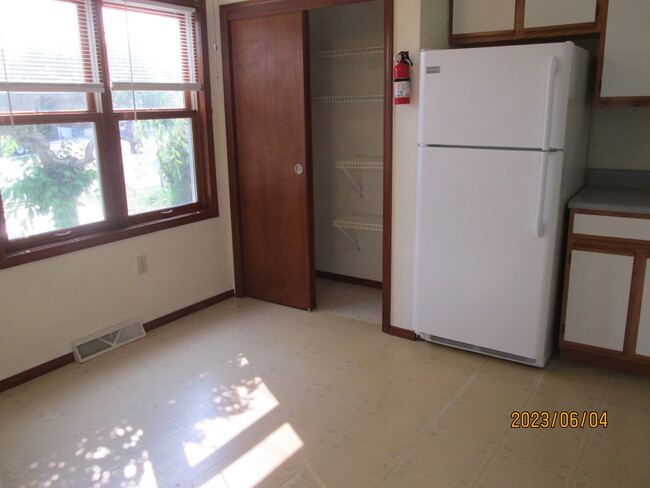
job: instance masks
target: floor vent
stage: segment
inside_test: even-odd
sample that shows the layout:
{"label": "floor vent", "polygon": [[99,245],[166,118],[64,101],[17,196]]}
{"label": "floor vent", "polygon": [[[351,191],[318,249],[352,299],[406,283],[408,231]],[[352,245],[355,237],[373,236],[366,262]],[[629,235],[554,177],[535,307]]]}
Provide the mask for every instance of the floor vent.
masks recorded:
{"label": "floor vent", "polygon": [[142,322],[138,320],[134,320],[122,324],[85,337],[72,342],[72,346],[74,357],[77,362],[83,362],[105,353],[123,345],[144,337],[146,333],[143,326]]}

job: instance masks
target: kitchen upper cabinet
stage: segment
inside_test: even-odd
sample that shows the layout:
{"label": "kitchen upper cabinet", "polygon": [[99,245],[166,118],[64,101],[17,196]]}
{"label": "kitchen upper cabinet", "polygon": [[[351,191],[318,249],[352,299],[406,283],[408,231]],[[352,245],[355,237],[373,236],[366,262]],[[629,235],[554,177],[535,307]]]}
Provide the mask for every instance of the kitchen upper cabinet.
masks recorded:
{"label": "kitchen upper cabinet", "polygon": [[453,0],[452,35],[507,31],[514,32],[516,0]]}
{"label": "kitchen upper cabinet", "polygon": [[632,256],[575,250],[571,254],[567,304],[564,335],[564,340],[615,351],[623,351],[634,257]]}
{"label": "kitchen upper cabinet", "polygon": [[604,39],[601,39],[601,52],[599,58],[599,105],[618,106],[650,105],[650,36],[650,1],[628,0],[614,0],[605,3],[607,15]]}
{"label": "kitchen upper cabinet", "polygon": [[600,30],[600,0],[451,0],[450,44],[475,44],[522,40],[527,39],[558,38],[589,34],[598,34]]}
{"label": "kitchen upper cabinet", "polygon": [[597,0],[525,0],[524,25],[524,29],[554,26],[590,23],[595,23],[596,17]]}

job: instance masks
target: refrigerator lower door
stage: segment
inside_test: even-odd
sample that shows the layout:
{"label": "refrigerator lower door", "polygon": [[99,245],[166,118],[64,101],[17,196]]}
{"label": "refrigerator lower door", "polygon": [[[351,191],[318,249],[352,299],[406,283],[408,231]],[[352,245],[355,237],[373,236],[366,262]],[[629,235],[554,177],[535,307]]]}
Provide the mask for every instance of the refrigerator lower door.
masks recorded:
{"label": "refrigerator lower door", "polygon": [[547,345],[553,312],[555,243],[557,228],[562,152],[546,153],[527,151],[419,147],[414,298],[414,330],[429,339],[543,367],[548,355]]}

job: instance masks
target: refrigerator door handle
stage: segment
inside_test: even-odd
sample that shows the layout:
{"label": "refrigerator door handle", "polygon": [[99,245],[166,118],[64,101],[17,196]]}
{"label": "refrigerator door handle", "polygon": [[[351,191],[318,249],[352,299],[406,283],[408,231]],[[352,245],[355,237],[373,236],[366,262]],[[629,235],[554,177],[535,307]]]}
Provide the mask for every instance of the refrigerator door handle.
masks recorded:
{"label": "refrigerator door handle", "polygon": [[548,166],[548,161],[550,145],[554,91],[555,77],[557,70],[558,58],[553,55],[549,63],[546,88],[543,133],[542,148],[540,168],[538,182],[538,190],[536,216],[536,233],[537,237],[543,237],[544,231],[544,222],[543,222]]}
{"label": "refrigerator door handle", "polygon": [[538,193],[536,217],[536,231],[537,237],[543,237],[544,233],[544,224],[543,220],[546,189],[546,184],[548,169],[548,164],[549,152],[545,151],[541,153],[541,158],[539,175],[538,180]]}
{"label": "refrigerator door handle", "polygon": [[557,71],[558,61],[558,57],[554,56],[550,59],[546,84],[545,96],[544,119],[542,145],[542,150],[546,151],[550,150],[553,101],[554,101],[554,94],[555,76]]}

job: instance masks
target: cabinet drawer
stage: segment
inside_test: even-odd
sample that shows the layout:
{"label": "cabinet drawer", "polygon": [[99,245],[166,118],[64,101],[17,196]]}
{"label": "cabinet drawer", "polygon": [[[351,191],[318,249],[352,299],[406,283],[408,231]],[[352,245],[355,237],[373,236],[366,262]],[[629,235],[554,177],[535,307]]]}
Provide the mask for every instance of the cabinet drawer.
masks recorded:
{"label": "cabinet drawer", "polygon": [[581,234],[597,236],[642,240],[650,240],[650,219],[596,215],[588,214],[575,213],[572,232],[575,234]]}

